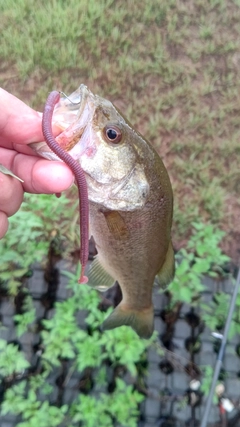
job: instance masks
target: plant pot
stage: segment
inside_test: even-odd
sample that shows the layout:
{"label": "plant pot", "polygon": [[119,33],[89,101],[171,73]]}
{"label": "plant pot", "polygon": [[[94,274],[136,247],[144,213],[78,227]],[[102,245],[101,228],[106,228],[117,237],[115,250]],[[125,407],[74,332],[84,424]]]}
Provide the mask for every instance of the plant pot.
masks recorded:
{"label": "plant pot", "polygon": [[191,362],[189,362],[185,367],[185,371],[187,374],[188,375],[192,378],[196,379],[196,378],[200,377],[201,373],[201,371],[195,363]]}
{"label": "plant pot", "polygon": [[167,331],[159,336],[160,339],[163,345],[167,350],[172,351],[173,349],[173,341],[172,343],[173,333],[175,331],[168,332],[170,331]]}
{"label": "plant pot", "polygon": [[221,340],[217,339],[213,342],[213,351],[217,354],[218,354],[221,346]]}
{"label": "plant pot", "polygon": [[177,420],[176,418],[169,415],[162,415],[158,420],[156,424],[156,427],[175,427],[177,422]]}
{"label": "plant pot", "polygon": [[66,378],[66,375],[63,373],[57,377],[55,383],[59,389],[64,389],[64,382]]}
{"label": "plant pot", "polygon": [[236,353],[239,358],[240,358],[240,343],[236,345],[235,350]]}
{"label": "plant pot", "polygon": [[79,380],[78,387],[79,391],[83,393],[84,394],[88,394],[94,387],[94,382],[91,375],[83,375],[81,379]]}
{"label": "plant pot", "polygon": [[174,370],[174,368],[171,362],[165,359],[163,360],[159,363],[159,369],[166,375],[172,374]]}
{"label": "plant pot", "polygon": [[221,368],[218,378],[219,381],[225,381],[228,375],[225,369],[223,368]]}
{"label": "plant pot", "polygon": [[24,307],[24,303],[27,296],[27,293],[20,290],[17,295],[16,295],[14,299],[15,309],[15,313],[18,314],[23,314],[25,312]]}
{"label": "plant pot", "polygon": [[201,348],[201,342],[199,338],[197,337],[188,337],[185,341],[185,346],[186,350],[192,354],[196,354],[200,352]]}
{"label": "plant pot", "polygon": [[192,310],[187,313],[186,313],[184,317],[186,322],[188,323],[190,327],[195,328],[199,326],[200,324],[200,316],[195,313]]}

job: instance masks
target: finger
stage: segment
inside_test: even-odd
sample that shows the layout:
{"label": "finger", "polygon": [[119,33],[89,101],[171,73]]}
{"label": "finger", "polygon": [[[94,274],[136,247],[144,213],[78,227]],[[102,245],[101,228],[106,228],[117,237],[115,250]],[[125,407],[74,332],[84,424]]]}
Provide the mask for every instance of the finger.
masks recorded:
{"label": "finger", "polygon": [[43,140],[42,130],[41,125],[41,114],[31,108],[14,96],[6,91],[0,88],[0,97],[1,101],[0,106],[0,130],[1,136],[6,138],[14,143],[29,143],[35,141],[39,141]]}
{"label": "finger", "polygon": [[69,188],[74,183],[74,176],[71,170],[62,162],[45,160],[46,159],[40,159],[35,156],[28,156],[21,154],[17,154],[14,159],[13,167],[11,170],[24,181],[23,186],[24,190],[31,193],[44,193],[48,194],[61,192]]}
{"label": "finger", "polygon": [[23,189],[21,183],[17,180],[11,176],[0,173],[0,186],[1,190],[0,201],[0,211],[4,213],[8,216],[13,215],[19,208],[22,202],[23,198]]}
{"label": "finger", "polygon": [[0,153],[1,163],[24,181],[23,186],[24,190],[31,193],[45,193],[49,194],[66,190],[74,183],[74,177],[72,171],[62,162],[45,160],[36,156],[30,156],[14,152],[15,151],[0,148]]}
{"label": "finger", "polygon": [[0,239],[2,239],[7,232],[8,228],[8,219],[6,214],[5,213],[0,211]]}
{"label": "finger", "polygon": [[[45,141],[42,132],[42,113],[36,111],[17,98],[15,96],[0,88],[0,97],[1,101],[0,106],[0,146],[8,148],[13,148],[20,152],[24,152],[27,154],[31,154],[34,152],[28,147],[24,150],[22,146],[34,142]],[[56,125],[53,125],[53,132],[54,136],[58,135],[61,131]]]}

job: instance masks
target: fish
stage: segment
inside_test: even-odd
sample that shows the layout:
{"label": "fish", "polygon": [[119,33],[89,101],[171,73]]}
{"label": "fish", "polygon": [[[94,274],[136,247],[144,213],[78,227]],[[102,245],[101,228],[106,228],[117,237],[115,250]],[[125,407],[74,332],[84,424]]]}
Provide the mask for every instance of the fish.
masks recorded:
{"label": "fish", "polygon": [[[156,277],[159,288],[164,289],[173,280],[175,269],[174,254],[171,237],[171,231],[173,212],[173,193],[168,173],[160,157],[151,144],[138,132],[130,124],[111,102],[91,92],[85,85],[81,84],[79,88],[68,97],[63,95],[55,108],[53,115],[53,122],[62,132],[55,138],[59,145],[71,155],[81,166],[85,175],[88,189],[90,234],[93,238],[97,249],[97,255],[90,265],[88,273],[88,284],[99,291],[105,291],[118,282],[122,292],[122,301],[102,324],[103,331],[126,325],[131,327],[142,338],[151,338],[154,328],[154,313],[152,299],[153,286]],[[44,141],[30,145],[38,154],[51,160],[59,160]]]}

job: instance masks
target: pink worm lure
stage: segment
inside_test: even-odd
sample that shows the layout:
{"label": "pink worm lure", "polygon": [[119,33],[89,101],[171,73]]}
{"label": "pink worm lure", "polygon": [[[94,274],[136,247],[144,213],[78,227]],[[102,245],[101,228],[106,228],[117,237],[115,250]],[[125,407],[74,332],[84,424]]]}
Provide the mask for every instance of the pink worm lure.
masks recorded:
{"label": "pink worm lure", "polygon": [[58,144],[52,134],[52,119],[54,108],[60,98],[60,93],[56,91],[52,91],[48,97],[44,108],[42,122],[42,128],[44,137],[50,149],[63,161],[69,166],[75,176],[78,189],[79,199],[80,223],[80,252],[81,274],[79,281],[79,283],[87,283],[88,279],[84,274],[85,267],[88,260],[89,248],[88,238],[89,240],[89,212],[88,195],[86,179],[83,171],[79,163],[75,160],[65,151]]}

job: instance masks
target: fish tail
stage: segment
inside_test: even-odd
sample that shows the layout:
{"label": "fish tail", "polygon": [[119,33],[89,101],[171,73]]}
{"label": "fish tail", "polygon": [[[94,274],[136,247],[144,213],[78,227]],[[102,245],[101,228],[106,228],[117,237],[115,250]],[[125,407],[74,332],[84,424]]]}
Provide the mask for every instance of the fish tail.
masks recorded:
{"label": "fish tail", "polygon": [[150,306],[149,308],[141,310],[135,310],[128,307],[121,303],[120,303],[103,323],[102,326],[103,330],[113,329],[120,326],[126,325],[131,327],[139,336],[139,337],[147,339],[151,337],[154,329],[154,323],[153,306]]}

